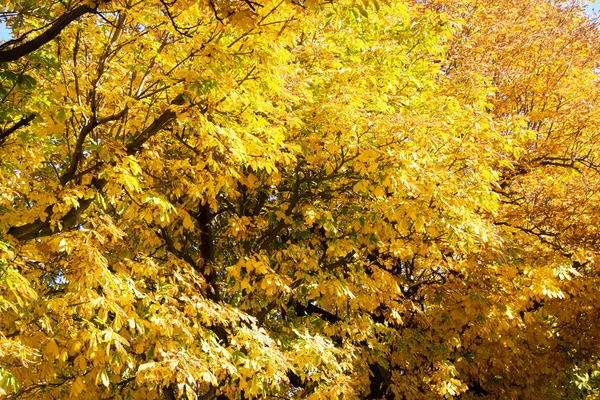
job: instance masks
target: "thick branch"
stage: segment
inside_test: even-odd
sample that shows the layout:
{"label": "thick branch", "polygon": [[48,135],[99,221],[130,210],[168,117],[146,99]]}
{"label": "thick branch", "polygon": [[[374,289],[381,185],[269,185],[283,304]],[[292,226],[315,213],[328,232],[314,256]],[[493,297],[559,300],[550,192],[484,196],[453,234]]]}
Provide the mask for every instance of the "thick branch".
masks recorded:
{"label": "thick branch", "polygon": [[[48,236],[49,236],[56,232],[51,228],[51,220],[50,216],[52,212],[53,205],[46,208],[45,212],[48,217],[43,222],[40,218],[31,223],[17,227],[13,227],[8,230],[8,233],[19,240],[26,240]],[[79,207],[70,209],[63,217],[61,217],[58,221],[62,226],[63,231],[72,227],[78,223],[81,214],[90,206],[93,201],[93,198],[79,200]],[[94,178],[91,184],[96,190],[101,191],[107,183],[107,180]]]}
{"label": "thick branch", "polygon": [[[142,132],[131,142],[127,146],[127,152],[129,155],[137,153],[143,144],[167,125],[173,121],[174,121],[177,115],[175,111],[171,109],[167,109],[149,126]],[[179,95],[170,103],[174,105],[182,105],[184,101],[183,96]]]}
{"label": "thick branch", "polygon": [[128,109],[126,108],[119,113],[99,119],[95,119],[91,121],[81,129],[71,160],[69,167],[60,179],[61,185],[64,185],[73,178],[83,157],[83,147],[88,136],[95,128],[109,122],[119,120],[127,113]]}
{"label": "thick branch", "polygon": [[210,297],[213,301],[217,302],[221,301],[221,295],[216,280],[217,279],[214,263],[214,239],[212,231],[212,216],[209,204],[207,203],[200,205],[198,212],[194,216],[200,227],[200,250],[203,261],[204,259],[205,270],[204,275],[212,290]]}
{"label": "thick branch", "polygon": [[370,393],[367,399],[381,399],[390,400],[394,398],[394,395],[388,391],[391,383],[391,373],[387,370],[377,363],[369,364],[370,374]]}
{"label": "thick branch", "polygon": [[310,314],[317,314],[322,319],[330,323],[335,323],[341,321],[341,318],[336,315],[329,312],[319,307],[309,303],[306,307],[294,301],[289,304],[294,308],[297,315],[301,317],[306,316]]}
{"label": "thick branch", "polygon": [[96,121],[92,121],[84,126],[80,132],[74,151],[72,155],[70,165],[69,167],[60,179],[61,185],[65,185],[70,180],[77,170],[78,166],[80,162],[83,157],[83,148],[85,141],[87,137],[94,129],[97,125]]}
{"label": "thick branch", "polygon": [[94,12],[94,9],[87,5],[82,5],[72,10],[58,18],[47,31],[33,39],[21,45],[5,51],[0,51],[0,63],[5,62],[9,62],[17,60],[38,49],[58,36],[69,24],[85,14]]}
{"label": "thick branch", "polygon": [[[79,202],[79,207],[73,208],[57,221],[62,225],[62,229],[55,231],[50,226],[53,205],[48,206],[45,211],[47,218],[43,221],[40,219],[22,226],[9,228],[8,233],[19,240],[26,240],[48,236],[59,231],[69,229],[77,223],[81,214],[91,205],[93,199],[81,199]],[[167,110],[145,130],[131,143],[127,147],[128,154],[134,154],[138,152],[142,144],[166,125],[175,118],[176,114],[173,110]],[[91,128],[85,129],[91,131],[96,126],[100,124],[119,119],[128,111],[125,109],[119,113],[108,117],[98,119]],[[101,191],[108,182],[104,179],[94,178],[91,184],[97,191]],[[182,96],[178,96],[171,104],[181,104]],[[89,132],[84,135],[80,132],[80,136],[79,140],[84,140]],[[76,171],[78,163],[77,161],[74,171]],[[73,165],[71,165],[68,172],[72,169]],[[71,178],[76,175],[71,175]]]}
{"label": "thick branch", "polygon": [[35,117],[34,113],[21,119],[12,126],[4,131],[0,131],[0,144],[3,144],[7,137],[13,133],[17,130],[30,124]]}
{"label": "thick branch", "polygon": [[200,234],[201,241],[200,244],[200,249],[202,257],[205,261],[210,262],[214,262],[214,248],[213,241],[211,224],[212,222],[212,218],[208,202],[204,203],[206,204],[201,205],[197,214],[196,213],[196,218],[200,226],[201,233]]}

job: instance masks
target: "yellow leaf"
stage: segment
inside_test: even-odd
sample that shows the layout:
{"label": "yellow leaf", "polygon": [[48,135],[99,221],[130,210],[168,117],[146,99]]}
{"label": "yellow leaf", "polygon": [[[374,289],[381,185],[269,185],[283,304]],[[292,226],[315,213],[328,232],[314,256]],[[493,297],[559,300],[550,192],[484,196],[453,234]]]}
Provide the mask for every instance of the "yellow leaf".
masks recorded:
{"label": "yellow leaf", "polygon": [[56,358],[59,354],[59,349],[55,340],[54,339],[50,339],[44,349],[44,355],[46,359],[52,359]]}
{"label": "yellow leaf", "polygon": [[77,368],[81,371],[85,371],[87,367],[87,362],[85,358],[81,355],[79,355],[79,356],[75,358],[74,363],[75,368]]}
{"label": "yellow leaf", "polygon": [[194,225],[192,220],[190,216],[186,213],[183,219],[183,227],[188,230],[192,230],[194,229]]}
{"label": "yellow leaf", "polygon": [[104,369],[103,368],[100,374],[100,379],[102,383],[105,387],[108,387],[110,383],[110,381],[106,370]]}
{"label": "yellow leaf", "polygon": [[373,194],[376,197],[384,197],[385,195],[385,191],[382,186],[378,186],[374,189]]}
{"label": "yellow leaf", "polygon": [[83,381],[81,377],[77,377],[73,383],[72,383],[69,395],[72,399],[78,396],[83,392],[85,388],[85,384]]}

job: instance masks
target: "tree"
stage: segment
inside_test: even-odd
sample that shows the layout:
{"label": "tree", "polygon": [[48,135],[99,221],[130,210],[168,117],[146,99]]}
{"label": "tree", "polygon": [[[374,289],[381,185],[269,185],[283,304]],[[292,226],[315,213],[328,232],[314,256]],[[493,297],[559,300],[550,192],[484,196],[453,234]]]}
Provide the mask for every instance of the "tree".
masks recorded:
{"label": "tree", "polygon": [[593,372],[596,368],[597,234],[592,221],[597,212],[596,105],[597,30],[576,4],[543,1],[374,3],[198,2],[138,2],[6,4],[3,9],[16,39],[0,48],[1,107],[0,285],[0,387],[16,398],[378,398],[487,397],[559,398],[593,391]]}
{"label": "tree", "polygon": [[[490,113],[510,146],[501,157],[506,167],[499,167],[500,177],[496,190],[502,204],[494,222],[505,242],[504,251],[513,255],[497,264],[500,269],[512,264],[512,271],[504,276],[510,280],[515,300],[510,306],[512,313],[519,312],[528,332],[515,337],[532,343],[524,351],[532,352],[531,364],[523,364],[523,352],[516,355],[514,363],[536,370],[539,378],[553,382],[555,392],[564,396],[571,367],[575,373],[597,354],[594,336],[597,309],[596,270],[598,236],[590,218],[598,212],[596,192],[598,175],[597,148],[597,110],[594,105],[598,97],[596,68],[598,56],[598,37],[595,21],[588,21],[577,4],[570,2],[551,3],[528,1],[499,3],[484,2],[480,3],[457,2],[453,9],[445,8],[450,13],[465,19],[465,39],[454,41],[450,49],[446,73],[461,80],[464,94],[470,82],[484,82],[494,88],[495,93],[490,99]],[[490,371],[490,376],[501,376],[513,386],[523,378],[518,369],[514,377],[503,365],[504,372]],[[539,352],[538,335],[547,337],[544,347],[554,351]],[[528,318],[537,318],[538,328],[533,330]],[[524,383],[527,389],[534,387],[534,383]],[[513,397],[523,389],[517,388]]]}

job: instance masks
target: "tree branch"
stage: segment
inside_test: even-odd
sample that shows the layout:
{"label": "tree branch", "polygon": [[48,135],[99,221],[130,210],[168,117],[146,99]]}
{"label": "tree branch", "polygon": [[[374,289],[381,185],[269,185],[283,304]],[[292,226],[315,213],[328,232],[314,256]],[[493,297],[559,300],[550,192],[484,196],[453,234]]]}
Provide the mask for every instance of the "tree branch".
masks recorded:
{"label": "tree branch", "polygon": [[[149,126],[142,132],[131,142],[126,147],[128,155],[131,155],[139,151],[139,150],[144,143],[175,119],[177,115],[175,111],[171,109],[167,109]],[[179,95],[170,103],[173,105],[182,105],[184,101],[183,95]]]}
{"label": "tree branch", "polygon": [[83,157],[83,147],[86,139],[91,132],[97,127],[109,122],[119,120],[127,113],[128,109],[126,108],[119,113],[109,116],[97,119],[93,118],[90,122],[81,129],[71,160],[69,167],[65,172],[60,179],[61,185],[64,185],[74,177],[80,162]]}
{"label": "tree branch", "polygon": [[[63,231],[72,227],[77,223],[81,214],[92,204],[93,198],[88,199],[81,199],[77,208],[73,208],[57,221],[63,226],[60,230],[54,231],[50,225],[53,205],[48,206],[45,210],[46,217],[44,220],[40,219],[22,226],[10,228],[7,233],[19,240],[26,240],[49,236],[59,231]],[[136,153],[140,150],[141,145],[176,117],[176,113],[171,110],[167,110],[145,130],[132,142],[127,147],[127,152],[130,156]],[[94,127],[100,124],[119,119],[127,113],[127,108],[120,112],[111,116],[101,118],[94,122]],[[106,179],[94,178],[90,184],[98,191],[102,191],[108,182]],[[182,104],[184,98],[180,95],[173,100],[172,104]],[[81,133],[78,141],[86,138]],[[73,175],[69,178],[71,179],[76,175]],[[88,128],[90,132],[93,128]],[[76,171],[76,165],[74,171]]]}
{"label": "tree branch", "polygon": [[[52,212],[53,204],[46,208],[45,212],[47,216],[44,221],[40,219],[25,225],[17,227],[12,227],[6,232],[17,239],[22,241],[42,237],[49,236],[56,232],[51,228],[51,220],[50,216]],[[57,221],[62,225],[61,231],[67,230],[77,224],[81,214],[93,203],[93,198],[79,200],[79,207],[73,208]],[[96,190],[101,191],[108,182],[104,179],[93,178],[91,184]]]}
{"label": "tree branch", "polygon": [[4,131],[0,131],[0,145],[3,144],[7,137],[19,129],[30,124],[33,119],[35,118],[35,114],[31,114],[26,117],[22,118],[12,126]]}
{"label": "tree branch", "polygon": [[95,9],[87,5],[82,5],[64,14],[55,21],[49,29],[35,38],[21,45],[8,50],[0,51],[0,63],[15,61],[38,49],[55,38],[72,22],[86,14],[95,12]]}

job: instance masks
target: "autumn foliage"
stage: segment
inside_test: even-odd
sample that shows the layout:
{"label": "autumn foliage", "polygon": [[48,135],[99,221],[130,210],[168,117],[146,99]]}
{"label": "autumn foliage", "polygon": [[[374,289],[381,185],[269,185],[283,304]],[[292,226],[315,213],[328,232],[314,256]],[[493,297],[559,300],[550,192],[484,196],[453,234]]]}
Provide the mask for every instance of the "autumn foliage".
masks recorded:
{"label": "autumn foliage", "polygon": [[124,399],[547,399],[600,397],[600,82],[600,33],[579,2],[540,0],[408,0],[404,1],[168,0],[37,1],[10,0],[0,3],[0,15],[14,38],[0,45],[0,394],[15,399]]}

